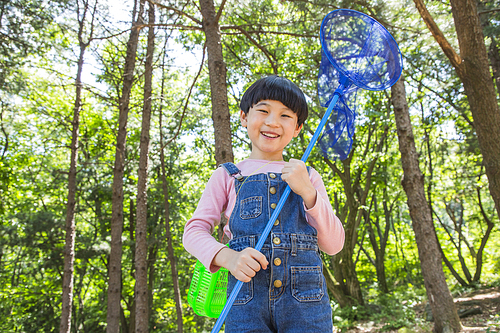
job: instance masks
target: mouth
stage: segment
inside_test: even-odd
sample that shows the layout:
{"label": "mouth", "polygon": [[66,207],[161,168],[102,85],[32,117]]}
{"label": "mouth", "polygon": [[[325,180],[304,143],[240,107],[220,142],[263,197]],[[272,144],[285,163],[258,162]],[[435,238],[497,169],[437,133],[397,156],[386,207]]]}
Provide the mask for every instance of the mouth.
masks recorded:
{"label": "mouth", "polygon": [[267,138],[274,139],[279,137],[281,135],[275,134],[277,133],[267,132],[261,132],[261,136],[262,135]]}

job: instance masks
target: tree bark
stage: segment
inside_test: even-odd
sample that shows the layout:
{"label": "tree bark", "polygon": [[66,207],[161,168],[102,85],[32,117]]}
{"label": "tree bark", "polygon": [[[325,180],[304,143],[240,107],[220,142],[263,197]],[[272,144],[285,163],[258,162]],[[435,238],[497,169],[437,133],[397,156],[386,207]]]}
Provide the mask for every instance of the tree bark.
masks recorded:
{"label": "tree bark", "polygon": [[138,39],[140,30],[139,25],[142,25],[142,17],[145,0],[140,0],[139,11],[137,18],[132,27],[127,45],[126,57],[124,66],[123,83],[121,95],[119,99],[119,113],[117,137],[113,175],[112,207],[111,226],[111,245],[109,263],[108,299],[107,306],[107,333],[119,333],[120,329],[121,275],[122,240],[123,224],[123,179],[125,164],[125,154],[129,105],[130,98],[134,77]]}
{"label": "tree bark", "polygon": [[427,10],[422,0],[414,0],[416,6],[429,29],[454,67],[464,86],[464,90],[468,99],[474,123],[474,128],[477,134],[479,146],[483,157],[483,162],[488,180],[490,193],[494,201],[498,217],[500,217],[500,111],[497,103],[495,90],[489,67],[487,53],[482,28],[477,11],[476,0],[451,0],[452,11],[460,49],[460,56],[455,52],[442,33]]}
{"label": "tree bark", "polygon": [[497,94],[500,94],[500,52],[498,48],[496,39],[492,37],[491,38],[491,42],[488,55],[489,55],[489,57],[492,69],[492,73],[494,81],[496,85],[497,90]]}
{"label": "tree bark", "polygon": [[[230,115],[227,96],[226,71],[226,65],[223,56],[221,40],[218,19],[219,15],[216,15],[213,0],[200,0],[200,7],[203,20],[203,29],[205,33],[208,56],[208,64],[210,80],[212,111],[212,117],[214,129],[215,145],[215,157],[217,165],[227,162],[233,162],[234,158],[232,149]],[[224,0],[219,10],[220,12],[225,1]]]}
{"label": "tree bark", "polygon": [[78,36],[80,52],[78,61],[76,78],[75,83],[75,101],[73,110],[72,131],[70,166],[68,176],[68,193],[66,211],[65,227],[66,231],[64,257],[64,267],[62,291],[62,308],[60,326],[60,333],[70,333],[71,325],[74,278],[75,240],[76,227],[75,220],[77,182],[76,178],[77,174],[76,168],[78,157],[79,135],[79,121],[82,103],[81,102],[82,82],[81,80],[84,62],[85,51],[89,44],[92,37],[91,33],[87,42],[83,41],[84,26],[88,9],[88,2],[83,9],[82,18],[80,18],[80,7],[77,12],[79,24]]}
{"label": "tree bark", "polygon": [[462,328],[452,296],[448,288],[442,266],[441,257],[430,209],[425,196],[424,179],[420,170],[418,158],[414,140],[406,97],[404,81],[402,77],[392,88],[392,101],[394,108],[399,144],[404,175],[402,183],[407,196],[407,201],[417,244],[421,267],[428,298],[435,322],[434,331],[438,333],[443,332],[459,332]]}
{"label": "tree bark", "polygon": [[[147,227],[147,189],[148,167],[150,136],[151,104],[152,92],[152,79],[155,36],[154,27],[150,25],[148,35],[147,48],[145,66],[144,101],[140,142],[140,152],[138,176],[137,205],[136,234],[136,246],[135,250],[136,270],[135,298],[136,306],[136,322],[135,333],[148,333],[149,317],[148,294],[148,245],[147,238],[148,234]],[[155,19],[155,12],[153,3],[149,3],[148,18],[148,24],[154,25]]]}
{"label": "tree bark", "polygon": [[[390,213],[387,207],[387,201],[386,189],[384,189],[384,204],[385,227],[383,234],[381,231],[378,214],[375,218],[375,221],[372,221],[369,216],[366,216],[367,222],[367,228],[370,242],[372,246],[375,256],[375,264],[377,279],[380,290],[384,293],[390,293],[387,284],[385,270],[385,253],[387,241],[390,229]],[[376,213],[378,209],[378,204],[375,194],[372,200]],[[375,225],[380,244],[377,243],[375,231],[371,224]],[[369,215],[367,211],[365,215]]]}
{"label": "tree bark", "polygon": [[[177,269],[177,261],[174,253],[169,215],[169,192],[165,162],[164,150],[161,148],[160,155],[162,183],[162,187],[164,199],[165,213],[165,224],[167,244],[167,252],[170,265],[172,279],[174,292],[174,298],[176,307],[177,321],[177,333],[183,333],[183,321],[182,300],[180,292],[179,279]],[[160,129],[162,126],[161,117],[160,119]]]}
{"label": "tree bark", "polygon": [[[173,283],[174,295],[174,299],[176,307],[177,323],[177,333],[183,333],[183,319],[182,300],[180,290],[177,268],[177,263],[174,252],[170,227],[169,208],[169,190],[167,178],[167,174],[165,164],[165,156],[163,138],[161,131],[163,127],[163,119],[162,110],[160,106],[159,118],[160,138],[160,155],[161,177],[164,200],[165,227],[166,231],[167,247],[167,254],[170,264],[171,274]],[[162,97],[163,95],[165,77],[162,80]]]}

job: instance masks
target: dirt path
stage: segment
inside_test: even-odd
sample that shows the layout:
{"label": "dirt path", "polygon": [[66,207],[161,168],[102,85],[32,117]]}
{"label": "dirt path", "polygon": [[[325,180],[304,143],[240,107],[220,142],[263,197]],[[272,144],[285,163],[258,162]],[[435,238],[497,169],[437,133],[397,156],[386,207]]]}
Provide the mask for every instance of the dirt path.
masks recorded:
{"label": "dirt path", "polygon": [[[463,294],[455,298],[455,303],[460,314],[468,316],[460,318],[464,328],[463,332],[471,333],[473,332],[500,333],[500,287],[485,289]],[[411,328],[403,327],[398,330],[384,331],[392,333],[423,333],[432,332],[433,323],[426,320],[426,313],[424,304],[415,308],[416,313],[420,323]],[[381,328],[383,324],[376,324],[372,322],[360,322],[354,327],[348,330],[347,333],[370,333],[381,332]]]}

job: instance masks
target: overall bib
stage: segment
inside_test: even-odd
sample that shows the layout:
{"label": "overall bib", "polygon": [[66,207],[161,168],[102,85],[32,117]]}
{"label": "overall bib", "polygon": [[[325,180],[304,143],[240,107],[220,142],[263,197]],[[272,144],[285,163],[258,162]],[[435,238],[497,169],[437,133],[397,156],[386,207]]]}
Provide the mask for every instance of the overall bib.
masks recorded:
{"label": "overall bib", "polygon": [[[274,332],[293,333],[314,333],[333,332],[331,307],[322,270],[322,263],[317,242],[317,231],[307,223],[302,198],[291,192],[261,251],[266,257],[269,263],[268,268],[257,272],[250,282],[244,283],[225,321],[225,333],[253,332],[258,333]],[[287,186],[279,173],[263,173],[243,177],[237,167],[231,163],[224,163],[223,167],[235,180],[236,202],[229,221],[229,228],[233,236],[229,244],[232,249],[240,251],[248,247],[255,247],[282,194]],[[237,281],[230,273],[228,287],[228,296]]]}

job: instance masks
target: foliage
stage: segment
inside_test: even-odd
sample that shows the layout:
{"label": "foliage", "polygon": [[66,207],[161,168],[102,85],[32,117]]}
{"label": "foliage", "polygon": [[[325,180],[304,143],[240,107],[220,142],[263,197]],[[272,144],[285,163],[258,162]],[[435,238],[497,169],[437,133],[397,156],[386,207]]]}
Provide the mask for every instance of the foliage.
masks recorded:
{"label": "foliage", "polygon": [[[318,38],[319,25],[326,12],[339,7],[353,8],[373,15],[391,30],[403,51],[408,99],[421,168],[424,174],[427,198],[433,208],[437,235],[443,250],[454,269],[464,276],[464,266],[474,275],[478,263],[477,251],[486,231],[485,216],[495,224],[484,250],[480,283],[498,284],[500,234],[498,217],[490,193],[469,109],[460,81],[416,14],[408,9],[412,1],[263,1],[225,2],[220,25],[226,67],[234,150],[237,162],[248,156],[249,140],[239,124],[239,101],[246,87],[264,75],[275,73],[292,79],[305,91],[311,113],[300,135],[288,147],[284,158],[300,158],[324,110],[317,103],[316,78],[320,57]],[[57,330],[60,315],[67,177],[74,93],[75,52],[78,46],[74,1],[15,1],[1,3],[0,70],[0,331],[49,332]],[[151,306],[150,330],[167,332],[176,331],[172,276],[166,250],[165,211],[160,166],[160,137],[170,143],[164,147],[169,195],[169,220],[180,282],[185,332],[201,332],[209,330],[215,321],[194,315],[186,300],[194,259],[182,246],[183,227],[194,211],[206,183],[215,168],[214,143],[210,105],[210,82],[205,58],[198,81],[193,82],[201,64],[204,39],[199,11],[195,2],[165,2],[179,11],[159,8],[154,76],[148,199],[148,217]],[[359,174],[359,184],[345,184],[316,148],[307,162],[322,174],[334,210],[346,222],[350,189],[358,205],[366,184],[370,186],[365,202],[355,209],[360,218],[355,234],[352,258],[366,305],[343,309],[333,300],[335,326],[344,330],[361,320],[370,320],[386,331],[419,324],[413,307],[426,300],[417,249],[401,180],[403,176],[389,91],[362,93],[358,99],[358,119],[352,160],[347,164],[334,160],[335,167],[352,178]],[[118,10],[103,2],[96,15],[98,41],[92,41],[84,69],[83,107],[81,111],[76,222],[76,254],[72,327],[74,332],[105,332],[113,165],[123,67],[132,4],[130,0],[126,18],[112,18]],[[122,304],[125,324],[129,326],[134,309],[135,206],[144,75],[145,33],[141,34],[129,114],[124,183],[123,281]],[[454,35],[448,3],[434,2],[430,8],[447,37]],[[491,39],[497,29],[497,11],[488,16],[485,35]],[[451,290],[458,293],[457,282],[448,268],[444,268]],[[372,160],[375,164],[369,183],[366,171]],[[325,268],[333,270],[332,258],[325,255]],[[375,267],[382,260],[385,278]],[[163,117],[163,127],[159,128],[159,112]],[[487,2],[485,9],[494,8],[494,2]],[[381,138],[381,150],[374,149]]]}

